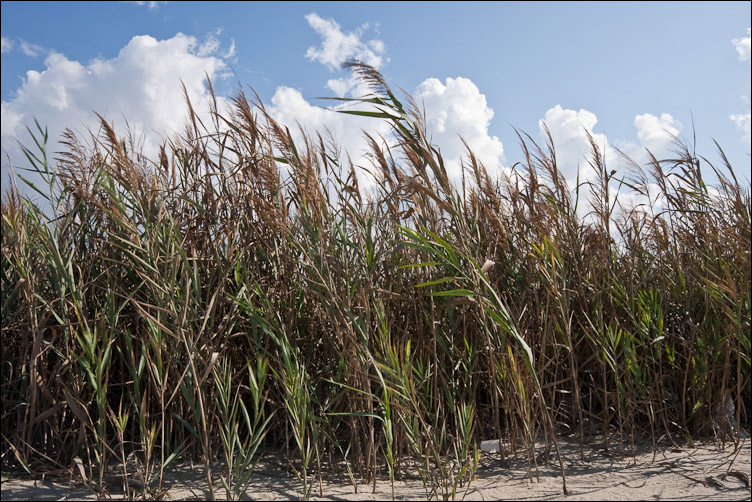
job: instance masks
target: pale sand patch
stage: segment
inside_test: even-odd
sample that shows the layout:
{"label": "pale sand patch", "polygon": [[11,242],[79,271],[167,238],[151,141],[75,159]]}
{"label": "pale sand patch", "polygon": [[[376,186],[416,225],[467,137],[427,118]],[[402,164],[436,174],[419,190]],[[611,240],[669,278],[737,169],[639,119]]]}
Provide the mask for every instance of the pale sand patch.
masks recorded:
{"label": "pale sand patch", "polygon": [[[712,500],[751,500],[750,471],[752,449],[748,438],[736,454],[731,443],[723,451],[714,443],[699,443],[681,448],[659,447],[655,456],[650,445],[643,445],[634,457],[621,458],[618,449],[606,455],[597,445],[585,446],[584,459],[580,459],[579,445],[571,442],[562,445],[570,496],[564,497],[558,463],[553,453],[547,466],[538,466],[539,476],[532,475],[524,456],[509,460],[507,468],[502,467],[497,455],[484,455],[477,473],[478,477],[467,492],[466,500]],[[14,479],[2,482],[2,500],[96,500],[96,495],[79,481],[67,482]],[[258,466],[247,494],[252,500],[295,500],[301,497],[300,484],[287,472],[280,458],[267,456]],[[313,488],[311,500],[391,500],[391,488],[387,477],[377,481],[375,494],[372,485],[359,484],[356,492],[347,474],[325,475],[323,482],[323,497],[319,497],[318,482]],[[209,497],[202,466],[183,464],[171,471],[165,479],[167,490],[164,500],[203,500]],[[412,476],[395,483],[395,500],[425,500],[428,496],[420,480]],[[122,488],[109,487],[112,499],[123,499]],[[225,498],[218,476],[220,470],[217,466],[216,491],[217,498]],[[456,493],[458,501],[465,493],[464,487]]]}

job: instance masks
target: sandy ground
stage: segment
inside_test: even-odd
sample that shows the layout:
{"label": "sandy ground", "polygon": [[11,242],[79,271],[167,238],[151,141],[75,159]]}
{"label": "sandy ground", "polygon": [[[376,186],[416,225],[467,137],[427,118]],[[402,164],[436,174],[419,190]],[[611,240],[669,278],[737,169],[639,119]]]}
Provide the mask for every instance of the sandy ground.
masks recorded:
{"label": "sandy ground", "polygon": [[[654,452],[651,445],[646,445],[622,459],[618,452],[605,453],[598,445],[585,446],[583,459],[577,443],[567,442],[562,445],[569,496],[564,496],[558,462],[552,453],[548,465],[538,467],[538,476],[529,467],[524,455],[517,459],[508,459],[507,467],[503,467],[497,454],[483,454],[476,479],[468,488],[458,489],[456,499],[480,500],[750,500],[750,466],[752,462],[750,440],[746,438],[737,452],[730,443],[723,450],[718,443],[698,443],[680,448],[665,446]],[[5,500],[96,500],[96,494],[77,477],[66,480],[39,480],[19,478],[6,479],[4,474],[0,496]],[[287,472],[280,457],[266,455],[255,471],[245,500],[295,500],[301,498],[301,487],[296,478]],[[323,497],[319,497],[318,482],[312,491],[311,500],[391,500],[391,487],[386,475],[377,482],[375,492],[372,485],[357,485],[357,492],[346,473],[325,476],[323,480]],[[208,498],[206,478],[200,465],[181,464],[165,476],[163,500],[204,500]],[[427,500],[428,494],[419,478],[413,476],[394,483],[395,500]],[[226,495],[218,476],[222,467],[217,466],[215,484],[216,497],[221,500]],[[112,499],[123,499],[123,489],[113,484],[109,489]]]}

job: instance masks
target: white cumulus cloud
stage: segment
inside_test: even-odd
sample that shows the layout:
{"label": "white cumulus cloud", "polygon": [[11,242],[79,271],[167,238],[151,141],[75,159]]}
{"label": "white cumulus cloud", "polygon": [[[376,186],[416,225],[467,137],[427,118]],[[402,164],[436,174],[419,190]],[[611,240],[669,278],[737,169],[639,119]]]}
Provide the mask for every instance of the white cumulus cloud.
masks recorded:
{"label": "white cumulus cloud", "polygon": [[[419,85],[413,95],[418,105],[424,107],[430,142],[439,147],[451,180],[458,184],[461,174],[461,157],[466,155],[466,150],[460,138],[462,136],[480,161],[484,163],[490,174],[497,174],[505,160],[503,146],[497,137],[489,135],[488,128],[494,113],[487,103],[485,97],[471,80],[460,77],[446,79],[445,84],[434,78],[428,79]],[[364,154],[370,152],[363,132],[367,132],[376,137],[383,135],[391,145],[390,123],[384,120],[348,115],[334,112],[343,109],[368,109],[364,106],[340,105],[330,108],[317,107],[308,102],[298,90],[287,87],[279,87],[273,97],[269,112],[275,120],[289,127],[294,139],[300,140],[299,135],[293,131],[299,123],[307,133],[329,131],[343,151],[349,153],[354,163],[360,166],[371,166]],[[360,181],[369,181],[367,177]]]}
{"label": "white cumulus cloud", "polygon": [[635,127],[638,129],[638,137],[643,147],[655,152],[659,152],[664,149],[672,143],[674,137],[678,135],[679,131],[682,126],[668,113],[662,113],[660,117],[648,113],[640,115],[637,115],[634,122]]}
{"label": "white cumulus cloud", "polygon": [[[584,108],[577,111],[556,106],[546,111],[545,118],[538,122],[542,136],[544,132],[544,122],[548,127],[554,141],[558,167],[567,179],[574,180],[579,172],[581,181],[591,180],[595,174],[588,161],[592,159],[592,149],[585,131],[592,136],[605,158],[608,170],[620,170],[625,164],[610,143],[606,135],[595,131],[597,116]],[[636,115],[633,123],[637,131],[637,140],[617,140],[612,143],[639,165],[644,165],[649,159],[646,149],[659,159],[666,157],[673,149],[675,140],[682,128],[682,124],[670,114],[662,113],[658,116],[648,113]]]}
{"label": "white cumulus cloud", "polygon": [[490,174],[495,174],[505,161],[503,145],[498,137],[489,135],[488,129],[495,112],[488,105],[485,96],[470,79],[458,77],[445,79],[445,84],[435,78],[429,78],[419,85],[413,95],[417,104],[424,107],[428,131],[431,142],[439,147],[450,177],[458,181],[461,175],[461,157],[466,156],[466,149],[460,138],[464,138],[477,158],[485,165]]}
{"label": "white cumulus cloud", "polygon": [[554,142],[558,167],[563,176],[574,186],[579,171],[580,182],[592,180],[597,174],[590,164],[592,160],[592,149],[588,137],[588,133],[592,136],[601,153],[605,157],[607,166],[616,159],[615,152],[608,142],[607,135],[593,131],[598,120],[595,114],[582,108],[578,111],[570,109],[564,109],[561,105],[557,105],[547,111],[543,119],[539,120],[539,128],[542,135],[544,131],[544,122],[551,133]]}
{"label": "white cumulus cloud", "polygon": [[[619,179],[626,177],[625,168],[629,165],[616,151],[615,146],[640,166],[644,166],[649,161],[648,150],[658,159],[666,158],[674,148],[674,142],[683,125],[668,113],[662,113],[658,116],[648,113],[636,115],[633,123],[637,133],[637,140],[615,140],[612,147],[607,135],[594,131],[598,120],[594,113],[584,109],[577,111],[557,105],[547,111],[544,118],[539,123],[541,137],[544,133],[544,123],[549,127],[554,143],[558,168],[566,180],[570,190],[574,193],[578,172],[580,184],[595,180],[596,173],[590,164],[592,160],[592,149],[586,133],[591,135],[605,159],[607,172],[616,171],[608,187],[612,202],[618,193],[618,202],[623,207],[633,207],[638,204],[647,205],[649,200],[624,186],[619,187]],[[657,185],[650,185],[650,195],[656,208],[662,203],[654,199],[658,192]],[[580,196],[590,200],[590,190],[585,186],[580,189]],[[580,216],[584,216],[590,209],[586,205],[580,205]]]}
{"label": "white cumulus cloud", "polygon": [[648,113],[635,116],[634,125],[637,130],[638,143],[631,141],[614,141],[617,147],[639,165],[645,165],[649,160],[648,149],[653,156],[659,159],[669,156],[674,147],[674,138],[678,136],[683,125],[667,112],[657,116]]}
{"label": "white cumulus cloud", "polygon": [[[27,72],[23,83],[11,99],[2,102],[2,133],[0,137],[3,151],[9,154],[14,166],[25,165],[26,161],[16,145],[16,138],[27,144],[32,143],[25,131],[25,124],[33,128],[34,119],[49,130],[49,153],[61,150],[56,143],[66,126],[76,130],[84,139],[87,128],[97,131],[98,121],[93,112],[98,112],[114,125],[119,135],[127,135],[125,120],[136,133],[144,135],[145,152],[153,155],[164,133],[182,132],[187,116],[186,106],[181,87],[181,79],[197,113],[208,112],[208,91],[205,85],[205,75],[215,78],[226,66],[216,46],[210,51],[194,37],[179,34],[167,40],[158,40],[150,36],[136,36],[111,59],[99,58],[86,63],[70,60],[62,54],[51,52],[45,60],[45,70]],[[3,185],[6,181],[7,159],[2,158]]]}
{"label": "white cumulus cloud", "polygon": [[[300,145],[302,140],[298,125],[311,139],[318,131],[327,143],[330,135],[342,152],[341,166],[345,166],[346,158],[348,154],[356,167],[370,169],[371,164],[366,155],[370,150],[363,132],[368,132],[378,141],[379,135],[388,138],[391,126],[388,122],[368,117],[337,113],[337,110],[348,109],[366,109],[365,105],[360,105],[355,108],[347,105],[339,105],[327,108],[316,106],[307,101],[298,89],[282,86],[277,89],[271,100],[272,106],[266,107],[269,114],[279,123],[287,126],[296,144]],[[370,186],[373,181],[362,169],[358,169],[359,181],[365,188]]]}

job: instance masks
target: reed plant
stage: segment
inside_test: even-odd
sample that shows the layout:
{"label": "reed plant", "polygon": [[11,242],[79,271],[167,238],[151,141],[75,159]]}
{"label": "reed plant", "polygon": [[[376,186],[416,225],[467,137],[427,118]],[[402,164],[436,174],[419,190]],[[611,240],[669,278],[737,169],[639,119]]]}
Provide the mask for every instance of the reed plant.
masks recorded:
{"label": "reed plant", "polygon": [[[500,461],[513,454],[529,460],[531,476],[567,434],[582,445],[597,441],[625,456],[639,441],[682,441],[709,436],[738,444],[750,421],[750,180],[739,181],[719,146],[716,164],[677,139],[673,156],[639,165],[624,155],[618,166],[609,166],[594,140],[589,161],[597,176],[570,192],[549,133],[541,142],[518,130],[523,157],[511,175],[492,176],[468,147],[460,180],[451,179],[417,105],[408,96],[398,97],[375,69],[354,62],[350,66],[373,92],[342,112],[390,122],[392,138],[368,137],[370,165],[356,166],[331,138],[301,134],[301,141],[269,115],[260,100],[238,90],[228,111],[213,102],[209,121],[196,116],[190,103],[186,130],[165,141],[155,159],[144,156],[131,136],[122,137],[102,118],[100,131],[85,138],[65,132],[64,150],[54,161],[47,156],[47,132],[37,124],[24,163],[44,183],[32,184],[22,170],[2,199],[2,421],[2,468],[83,473],[101,494],[115,486],[106,475],[109,461],[120,461],[126,495],[150,499],[162,491],[164,469],[179,458],[201,461],[214,499],[212,462],[223,460],[222,482],[228,499],[241,497],[262,451],[280,450],[309,498],[316,479],[323,495],[322,473],[335,468],[333,457],[343,452],[355,486],[375,484],[385,468],[391,484],[412,472],[422,477],[428,498],[455,499],[475,478],[480,440],[499,439]],[[619,200],[623,192],[646,201],[632,207]],[[360,167],[373,175],[372,188],[364,188]],[[135,473],[125,466],[129,458],[140,459]],[[718,416],[734,402],[734,417]],[[565,492],[564,460],[557,454]],[[14,183],[27,183],[24,196]],[[128,478],[142,481],[132,490]]]}

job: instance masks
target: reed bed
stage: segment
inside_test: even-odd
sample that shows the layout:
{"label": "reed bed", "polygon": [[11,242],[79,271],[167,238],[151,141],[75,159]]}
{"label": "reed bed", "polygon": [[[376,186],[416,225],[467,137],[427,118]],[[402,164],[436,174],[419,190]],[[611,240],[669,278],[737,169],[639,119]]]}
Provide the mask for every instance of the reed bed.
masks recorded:
{"label": "reed bed", "polygon": [[[524,159],[514,167],[519,175],[492,178],[468,147],[461,184],[449,179],[438,148],[430,144],[421,114],[408,95],[400,101],[375,69],[353,62],[349,67],[372,85],[373,94],[348,111],[393,124],[394,146],[370,136],[370,169],[379,181],[372,192],[360,188],[355,166],[329,139],[316,135],[294,143],[290,132],[239,90],[228,113],[212,108],[211,123],[203,123],[191,107],[187,129],[164,144],[157,159],[146,158],[102,118],[100,133],[85,141],[66,131],[64,152],[51,162],[46,151],[46,132],[37,124],[26,160],[49,184],[35,187],[43,203],[34,203],[11,187],[2,200],[2,464],[35,473],[70,468],[101,494],[120,485],[130,499],[159,496],[164,469],[181,458],[202,461],[211,487],[213,462],[222,461],[224,492],[210,495],[238,499],[262,451],[282,449],[305,497],[321,490],[321,475],[343,462],[357,490],[387,473],[392,481],[410,472],[420,475],[429,498],[460,498],[474,477],[481,440],[499,439],[499,458],[524,454],[533,470],[555,452],[563,435],[628,455],[636,441],[687,441],[707,435],[737,442],[750,416],[750,187],[739,183],[721,150],[717,166],[677,140],[674,157],[637,165],[625,157],[617,175],[593,141],[590,161],[598,176],[571,193],[562,175],[550,134],[541,144],[519,131]],[[610,187],[645,196],[651,203],[624,208]],[[718,175],[713,188],[704,182],[700,165]],[[121,468],[115,483],[107,476],[113,461]]]}

